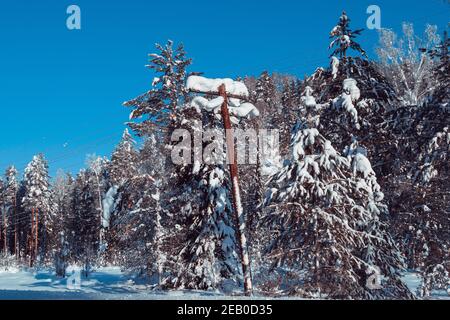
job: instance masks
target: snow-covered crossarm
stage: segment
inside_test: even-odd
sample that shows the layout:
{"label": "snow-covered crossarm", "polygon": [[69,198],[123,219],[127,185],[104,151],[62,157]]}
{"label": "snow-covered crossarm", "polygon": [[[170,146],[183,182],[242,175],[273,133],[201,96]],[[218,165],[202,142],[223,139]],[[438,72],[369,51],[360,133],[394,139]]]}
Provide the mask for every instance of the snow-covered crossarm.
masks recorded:
{"label": "snow-covered crossarm", "polygon": [[[219,95],[218,88],[223,84],[225,84],[229,104],[228,109],[231,121],[236,124],[239,123],[239,118],[245,118],[252,119],[258,117],[260,114],[259,110],[252,104],[248,102],[241,102],[248,97],[248,90],[244,83],[226,78],[224,79],[210,79],[198,76],[192,76],[188,78],[186,86],[189,91],[204,94]],[[224,98],[220,96],[216,98],[209,100],[202,96],[198,96],[193,99],[190,105],[199,112],[203,110],[215,113],[217,118],[221,119],[221,108],[224,101]]]}
{"label": "snow-covered crossarm", "polygon": [[225,78],[211,79],[199,76],[191,76],[187,78],[186,87],[187,89],[192,92],[213,94],[214,95],[218,95],[218,87],[223,84],[225,84],[227,96],[231,98],[235,98],[244,100],[249,97],[249,91],[245,84],[239,81],[235,81],[229,78]]}

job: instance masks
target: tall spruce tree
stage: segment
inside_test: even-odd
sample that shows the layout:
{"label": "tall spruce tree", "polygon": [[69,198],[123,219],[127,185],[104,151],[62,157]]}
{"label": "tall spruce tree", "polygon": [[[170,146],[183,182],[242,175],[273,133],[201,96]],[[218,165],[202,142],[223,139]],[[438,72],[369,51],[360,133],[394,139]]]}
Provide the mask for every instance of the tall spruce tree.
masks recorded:
{"label": "tall spruce tree", "polygon": [[3,233],[3,249],[5,249],[11,253],[17,254],[18,246],[18,228],[17,224],[18,216],[18,212],[17,193],[19,188],[17,178],[18,173],[14,166],[10,166],[5,172],[4,184],[1,192],[2,221],[2,225],[5,229]]}
{"label": "tall spruce tree", "polygon": [[98,252],[100,245],[100,238],[101,218],[98,212],[98,199],[96,181],[96,174],[89,170],[81,170],[77,175],[73,187],[73,193],[69,220],[68,225],[69,232],[68,237],[70,245],[70,262],[82,264],[83,270],[83,276],[88,277],[98,257]]}
{"label": "tall spruce tree", "polygon": [[52,185],[52,196],[53,212],[50,223],[51,229],[48,242],[48,256],[53,259],[56,275],[63,277],[66,275],[66,271],[69,261],[70,220],[74,218],[72,205],[74,200],[73,198],[74,194],[73,188],[74,186],[74,180],[71,175],[58,170],[56,178]]}
{"label": "tall spruce tree", "polygon": [[51,212],[51,196],[48,171],[48,165],[42,154],[40,154],[33,157],[32,161],[27,166],[24,173],[24,194],[22,200],[23,211],[31,217],[31,213],[34,212],[34,216],[37,217],[37,233],[36,230],[38,245],[37,252],[33,252],[38,259],[41,252],[42,246],[46,244],[47,233],[47,229],[49,221],[49,216]]}
{"label": "tall spruce tree", "polygon": [[126,128],[119,144],[114,151],[111,157],[111,160],[109,164],[109,178],[111,182],[114,186],[119,186],[136,175],[138,170],[137,165],[138,165],[137,160],[138,155],[134,147],[135,142],[130,134]]}
{"label": "tall spruce tree", "polygon": [[[275,240],[269,244],[269,257],[273,258],[274,266],[296,267],[304,283],[302,286],[293,284],[293,290],[302,295],[311,296],[319,295],[334,298],[373,298],[380,297],[403,298],[409,296],[409,292],[399,279],[399,273],[403,268],[402,257],[380,219],[380,215],[385,214],[388,208],[382,203],[383,196],[370,163],[364,155],[355,150],[351,156],[344,157],[332,147],[331,142],[323,137],[316,129],[309,129],[298,123],[293,133],[292,146],[294,159],[272,178],[266,204],[276,204],[264,220],[270,227],[275,236]],[[376,290],[368,284],[369,275],[378,270],[387,280]]]}

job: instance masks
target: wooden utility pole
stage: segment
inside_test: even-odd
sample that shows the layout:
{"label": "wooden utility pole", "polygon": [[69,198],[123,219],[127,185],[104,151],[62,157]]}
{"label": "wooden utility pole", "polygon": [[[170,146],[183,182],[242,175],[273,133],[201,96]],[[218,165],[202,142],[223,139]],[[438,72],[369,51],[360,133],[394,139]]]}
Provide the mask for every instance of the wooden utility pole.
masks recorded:
{"label": "wooden utility pole", "polygon": [[241,199],[240,193],[238,171],[237,158],[235,154],[234,134],[233,133],[228,107],[228,99],[225,84],[222,84],[218,89],[219,95],[223,97],[224,101],[221,108],[222,117],[226,136],[227,156],[230,168],[230,173],[232,185],[233,207],[235,215],[235,219],[237,224],[236,232],[241,253],[241,261],[244,280],[244,286],[245,294],[249,297],[252,293],[252,283],[250,269],[250,265],[247,242],[246,235],[246,226]]}
{"label": "wooden utility pole", "polygon": [[233,94],[227,94],[225,84],[223,84],[218,88],[218,92],[207,92],[191,89],[189,92],[209,95],[220,96],[224,98],[224,101],[221,107],[221,112],[226,136],[227,152],[227,157],[230,168],[230,172],[232,187],[233,209],[235,216],[235,228],[240,252],[242,269],[244,280],[244,288],[246,296],[251,296],[252,292],[252,282],[250,268],[250,263],[246,235],[246,226],[240,194],[237,158],[235,154],[234,136],[232,128],[228,106],[228,98],[233,98],[246,101],[247,97]]}

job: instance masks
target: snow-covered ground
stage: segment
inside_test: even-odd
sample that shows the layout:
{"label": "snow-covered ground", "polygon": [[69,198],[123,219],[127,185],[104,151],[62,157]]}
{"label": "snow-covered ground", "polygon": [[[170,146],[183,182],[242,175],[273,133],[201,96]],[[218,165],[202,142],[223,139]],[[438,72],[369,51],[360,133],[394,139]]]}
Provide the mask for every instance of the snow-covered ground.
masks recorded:
{"label": "snow-covered ground", "polygon": [[[416,293],[421,283],[421,279],[419,273],[415,272],[407,272],[402,279],[404,282],[413,293]],[[437,300],[450,300],[450,296],[444,291],[440,291],[433,291],[431,296],[430,299]]]}
{"label": "snow-covered ground", "polygon": [[[67,283],[67,279],[62,279],[55,276],[54,272],[43,270],[12,269],[8,271],[0,271],[0,300],[5,299],[56,300],[64,299],[73,300],[125,300],[129,299],[140,300],[150,300],[206,299],[210,300],[219,299],[237,299],[245,297],[227,297],[220,294],[212,292],[190,291],[176,291],[164,292],[152,290],[150,286],[137,283],[130,277],[121,272],[119,267],[106,267],[98,270],[90,275],[89,279],[82,279],[80,289],[69,289]],[[420,283],[420,279],[417,273],[410,272],[405,275],[404,280],[408,287],[415,292]],[[432,299],[450,299],[450,297],[444,292],[434,292]]]}
{"label": "snow-covered ground", "polygon": [[221,295],[210,292],[192,292],[175,291],[167,292],[155,291],[149,286],[136,283],[132,278],[122,273],[118,267],[106,267],[92,273],[88,279],[82,279],[80,289],[69,289],[67,285],[67,279],[62,279],[56,276],[53,272],[46,270],[33,271],[24,269],[19,270],[15,269],[7,271],[0,271],[0,299],[29,299],[34,300],[38,299],[45,300],[73,299],[80,300],[90,299],[99,300],[124,300],[129,299],[144,300],[173,299],[171,300],[184,299],[222,299]]}

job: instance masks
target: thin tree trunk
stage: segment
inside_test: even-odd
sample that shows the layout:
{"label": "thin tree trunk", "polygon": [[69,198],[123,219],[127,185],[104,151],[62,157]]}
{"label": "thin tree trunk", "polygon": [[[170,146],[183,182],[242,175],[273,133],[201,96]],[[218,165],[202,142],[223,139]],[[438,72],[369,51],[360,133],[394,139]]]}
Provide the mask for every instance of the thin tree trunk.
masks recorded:
{"label": "thin tree trunk", "polygon": [[39,213],[38,209],[36,209],[35,216],[35,253],[34,251],[35,256],[35,260],[37,259],[38,255],[38,246],[39,222]]}
{"label": "thin tree trunk", "polygon": [[3,232],[4,242],[3,250],[4,248],[4,256],[8,255],[7,254],[8,249],[7,246],[7,216],[6,211],[7,213],[6,209],[3,213],[3,218],[4,228]]}
{"label": "thin tree trunk", "polygon": [[33,243],[34,231],[34,208],[32,208],[31,213],[31,228],[29,238],[29,266],[32,267],[33,265],[33,249],[34,247]]}
{"label": "thin tree trunk", "polygon": [[17,248],[18,242],[18,227],[17,222],[18,224],[16,213],[16,197],[14,196],[13,210],[14,232],[14,254],[17,260],[18,256],[18,252]]}

